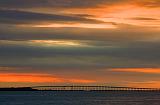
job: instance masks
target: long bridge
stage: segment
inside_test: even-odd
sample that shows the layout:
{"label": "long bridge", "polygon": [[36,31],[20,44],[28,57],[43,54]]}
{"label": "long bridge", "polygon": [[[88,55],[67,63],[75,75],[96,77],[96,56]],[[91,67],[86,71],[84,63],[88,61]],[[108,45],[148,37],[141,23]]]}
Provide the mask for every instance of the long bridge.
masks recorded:
{"label": "long bridge", "polygon": [[106,86],[78,86],[75,85],[71,86],[35,86],[31,87],[32,89],[41,90],[57,91],[160,91],[160,89],[158,88],[140,88],[126,87],[120,87]]}

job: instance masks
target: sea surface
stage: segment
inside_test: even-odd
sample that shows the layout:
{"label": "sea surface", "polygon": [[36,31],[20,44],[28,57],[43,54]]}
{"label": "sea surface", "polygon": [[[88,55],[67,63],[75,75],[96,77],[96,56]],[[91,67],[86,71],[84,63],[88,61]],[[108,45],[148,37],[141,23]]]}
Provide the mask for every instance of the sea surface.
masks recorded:
{"label": "sea surface", "polygon": [[0,94],[0,105],[160,105],[160,91],[159,93],[157,92],[102,92],[84,91],[61,91],[57,92],[53,91],[1,91]]}

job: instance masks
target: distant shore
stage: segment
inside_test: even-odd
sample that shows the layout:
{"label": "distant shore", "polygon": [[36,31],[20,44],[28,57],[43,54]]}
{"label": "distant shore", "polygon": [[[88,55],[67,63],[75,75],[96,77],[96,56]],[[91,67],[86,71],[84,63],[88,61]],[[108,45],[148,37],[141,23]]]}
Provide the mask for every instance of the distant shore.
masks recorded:
{"label": "distant shore", "polygon": [[20,87],[14,88],[16,87],[13,87],[9,88],[0,88],[0,91],[117,91],[122,92],[126,91],[135,92],[160,92],[160,90],[159,89],[155,90],[64,90],[66,89],[62,90],[55,90],[47,89],[49,90],[45,89],[43,90],[35,89],[31,87]]}
{"label": "distant shore", "polygon": [[24,87],[20,88],[22,87],[16,88],[12,87],[14,88],[0,88],[0,91],[39,91],[36,89],[34,89],[30,87]]}

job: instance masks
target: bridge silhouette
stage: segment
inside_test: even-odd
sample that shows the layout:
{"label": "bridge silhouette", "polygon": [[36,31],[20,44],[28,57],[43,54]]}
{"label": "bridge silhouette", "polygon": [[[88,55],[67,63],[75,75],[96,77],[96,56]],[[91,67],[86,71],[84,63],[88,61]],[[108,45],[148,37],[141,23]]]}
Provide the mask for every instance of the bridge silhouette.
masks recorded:
{"label": "bridge silhouette", "polygon": [[68,86],[35,86],[31,87],[32,89],[41,90],[57,91],[160,91],[160,89],[158,88],[142,88],[126,87],[121,87],[105,86],[82,86],[74,85],[70,85]]}

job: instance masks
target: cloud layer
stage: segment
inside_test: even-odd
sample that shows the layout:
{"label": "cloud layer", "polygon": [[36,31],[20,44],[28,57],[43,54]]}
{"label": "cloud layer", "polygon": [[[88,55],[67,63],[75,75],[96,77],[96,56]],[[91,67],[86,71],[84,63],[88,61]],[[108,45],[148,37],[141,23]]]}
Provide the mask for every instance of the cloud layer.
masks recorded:
{"label": "cloud layer", "polygon": [[[104,84],[120,86],[159,87],[160,81],[159,75],[160,61],[160,49],[159,51],[160,43],[160,1],[158,0],[86,0],[84,1],[78,0],[2,0],[0,2],[0,86],[4,85],[9,86],[36,85],[40,84],[43,85],[47,85],[53,81],[57,84],[81,84],[85,83],[92,84]],[[42,74],[48,74],[45,76]]]}

